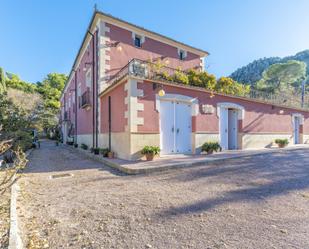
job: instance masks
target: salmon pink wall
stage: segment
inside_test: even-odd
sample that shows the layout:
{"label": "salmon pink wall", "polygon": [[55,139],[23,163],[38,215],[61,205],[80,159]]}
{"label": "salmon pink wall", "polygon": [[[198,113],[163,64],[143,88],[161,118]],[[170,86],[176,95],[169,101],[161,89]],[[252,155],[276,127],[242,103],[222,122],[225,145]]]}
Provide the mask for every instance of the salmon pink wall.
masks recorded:
{"label": "salmon pink wall", "polygon": [[109,53],[111,60],[107,62],[110,66],[109,74],[112,75],[119,71],[123,67],[128,64],[131,59],[136,58],[143,60],[155,59],[163,56],[167,56],[170,63],[167,65],[174,68],[181,67],[183,70],[196,67],[200,67],[200,59],[199,55],[187,52],[187,57],[183,60],[178,60],[178,52],[177,48],[156,40],[149,38],[146,36],[141,48],[138,48],[134,46],[132,35],[132,32],[121,28],[111,24],[106,24],[110,29],[109,35],[111,42],[120,42],[119,46],[123,47],[121,51],[117,50],[117,48],[111,48]]}
{"label": "salmon pink wall", "polygon": [[114,132],[124,132],[125,130],[125,126],[127,123],[127,119],[125,119],[125,112],[127,109],[127,105],[125,105],[125,98],[127,94],[127,93],[124,88],[125,83],[123,83],[116,87],[108,93],[102,97],[101,98],[101,125],[100,129],[101,133],[107,133],[108,131],[108,96],[111,96],[111,127],[112,127],[111,131]]}
{"label": "salmon pink wall", "polygon": [[[82,57],[78,67],[74,73],[73,71],[73,76],[66,89],[64,93],[64,100],[68,103],[67,96],[71,95],[75,92],[77,95],[77,90],[75,87],[75,80],[77,80],[77,88],[80,82],[81,88],[81,96],[87,89],[85,77],[87,71],[84,71],[84,67],[88,70],[91,66],[92,69],[92,63],[91,65],[93,59],[92,55],[93,53],[93,49],[92,47],[93,43],[91,39],[85,52]],[[92,84],[91,83],[90,93],[90,97],[91,105],[90,109],[87,110],[79,107],[79,102],[81,101],[81,97],[77,97],[77,135],[84,134],[91,134],[93,130],[93,109],[92,111],[93,102],[92,98],[93,94]],[[71,104],[70,117],[71,123],[75,123],[75,114],[73,111],[73,107]],[[74,101],[75,103],[75,98]]]}
{"label": "salmon pink wall", "polygon": [[[179,94],[192,97],[193,98],[198,98],[200,112],[197,116],[192,118],[192,126],[193,132],[202,132],[219,133],[219,121],[216,112],[217,103],[224,102],[229,102],[238,104],[244,107],[245,111],[245,117],[242,123],[242,131],[246,133],[292,133],[292,119],[291,115],[294,113],[301,113],[304,115],[305,121],[303,128],[305,134],[309,134],[309,113],[286,108],[275,107],[269,104],[260,103],[224,96],[217,95],[213,98],[211,98],[209,93],[200,91],[170,86],[164,86],[164,89],[167,94]],[[155,103],[155,97],[156,91],[153,90],[152,83],[145,81],[145,84],[139,83],[137,88],[143,89],[145,97],[139,98],[139,102],[144,104],[144,111],[139,113],[139,116],[144,118],[144,125],[138,125],[138,132],[150,132],[159,133],[159,114],[156,110]],[[201,105],[205,104],[212,105],[215,107],[215,114],[201,114]],[[278,113],[280,110],[284,110],[283,114]]]}

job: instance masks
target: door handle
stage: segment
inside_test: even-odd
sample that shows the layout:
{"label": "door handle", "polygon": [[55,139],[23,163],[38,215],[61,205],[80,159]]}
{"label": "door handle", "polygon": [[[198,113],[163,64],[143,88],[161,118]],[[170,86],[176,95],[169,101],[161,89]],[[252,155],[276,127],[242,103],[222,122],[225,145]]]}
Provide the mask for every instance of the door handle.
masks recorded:
{"label": "door handle", "polygon": [[177,133],[179,133],[179,128],[177,128]]}

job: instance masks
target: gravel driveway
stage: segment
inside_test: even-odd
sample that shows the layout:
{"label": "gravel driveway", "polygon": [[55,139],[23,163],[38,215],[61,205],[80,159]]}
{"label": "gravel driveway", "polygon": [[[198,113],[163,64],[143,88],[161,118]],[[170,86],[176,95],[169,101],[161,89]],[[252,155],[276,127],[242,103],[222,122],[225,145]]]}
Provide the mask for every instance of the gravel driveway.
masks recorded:
{"label": "gravel driveway", "polygon": [[[233,160],[228,163],[194,167],[156,174],[140,176],[127,176],[103,166],[99,163],[88,160],[62,146],[56,147],[52,142],[43,142],[41,148],[33,152],[30,159],[31,163],[19,183],[22,191],[18,204],[24,243],[30,248],[185,248],[309,248],[309,150],[286,151],[249,158]],[[72,176],[51,179],[50,175],[72,174]]]}

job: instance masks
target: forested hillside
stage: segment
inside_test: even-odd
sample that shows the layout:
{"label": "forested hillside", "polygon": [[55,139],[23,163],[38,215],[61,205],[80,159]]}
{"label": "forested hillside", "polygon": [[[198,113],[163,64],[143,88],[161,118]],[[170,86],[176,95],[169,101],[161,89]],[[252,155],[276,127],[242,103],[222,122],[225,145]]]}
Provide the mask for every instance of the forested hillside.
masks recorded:
{"label": "forested hillside", "polygon": [[300,52],[295,55],[282,58],[278,57],[272,57],[259,59],[252,62],[245,66],[238,69],[230,75],[230,77],[239,82],[246,84],[255,85],[256,83],[257,82],[263,78],[263,72],[271,66],[271,65],[279,63],[287,63],[288,61],[295,60],[300,62],[304,62],[306,65],[306,74],[308,77],[309,73],[309,50],[305,50],[305,51]]}

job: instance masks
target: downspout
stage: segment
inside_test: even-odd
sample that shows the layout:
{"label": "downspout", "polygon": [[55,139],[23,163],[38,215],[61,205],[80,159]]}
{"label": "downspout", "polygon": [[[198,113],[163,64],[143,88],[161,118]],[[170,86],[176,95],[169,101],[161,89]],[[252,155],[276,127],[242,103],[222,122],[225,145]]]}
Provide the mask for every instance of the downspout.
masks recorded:
{"label": "downspout", "polygon": [[111,96],[108,96],[108,124],[109,140],[109,151],[111,151]]}
{"label": "downspout", "polygon": [[93,130],[92,134],[93,140],[92,138],[93,142],[92,147],[95,148],[95,112],[96,106],[95,95],[96,97],[95,90],[96,92],[95,85],[95,39],[94,41],[95,37],[93,33],[92,34],[89,30],[87,31],[92,37],[92,72],[92,92],[93,93],[92,100],[93,104],[92,113],[92,124]]}
{"label": "downspout", "polygon": [[95,37],[96,39],[96,46],[95,55],[96,61],[95,65],[96,71],[96,103],[96,125],[95,123],[96,129],[96,142],[95,147],[98,148],[98,135],[99,131],[98,122],[98,115],[99,117],[98,108],[99,110],[98,105],[99,105],[98,100],[98,94],[99,89],[98,78],[98,54],[97,50],[98,46],[98,31],[97,29]]}
{"label": "downspout", "polygon": [[75,72],[75,144],[77,144],[77,110],[78,112],[77,105],[77,72],[76,70],[72,70]]}

